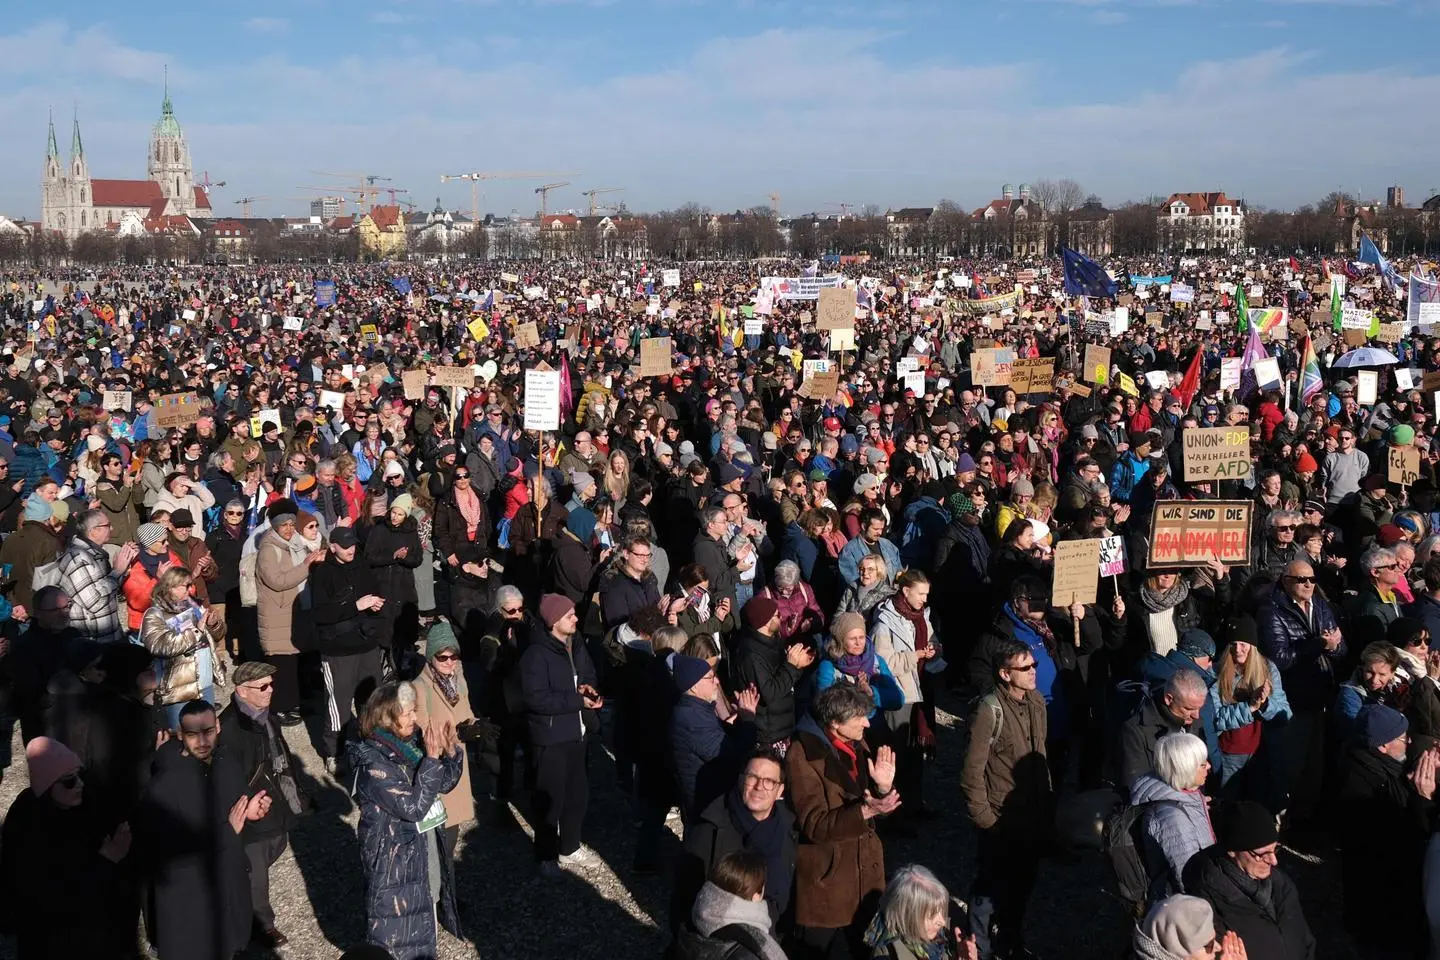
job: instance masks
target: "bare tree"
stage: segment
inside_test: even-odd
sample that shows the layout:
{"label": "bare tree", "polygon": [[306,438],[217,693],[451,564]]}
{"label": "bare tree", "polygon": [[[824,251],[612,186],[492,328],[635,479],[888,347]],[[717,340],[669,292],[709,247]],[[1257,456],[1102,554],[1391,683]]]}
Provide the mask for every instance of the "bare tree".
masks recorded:
{"label": "bare tree", "polygon": [[1085,192],[1081,185],[1072,179],[1064,178],[1057,180],[1041,179],[1031,186],[1031,197],[1040,203],[1048,214],[1062,218],[1082,204],[1085,199]]}

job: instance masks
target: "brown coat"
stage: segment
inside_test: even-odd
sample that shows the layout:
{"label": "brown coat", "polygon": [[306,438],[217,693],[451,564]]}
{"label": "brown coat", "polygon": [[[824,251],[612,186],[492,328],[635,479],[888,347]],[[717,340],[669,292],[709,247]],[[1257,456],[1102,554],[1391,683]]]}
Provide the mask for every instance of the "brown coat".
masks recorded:
{"label": "brown coat", "polygon": [[[1051,790],[1046,756],[1047,716],[1044,698],[1032,689],[1019,701],[999,691],[982,699],[971,721],[969,743],[962,771],[962,785],[970,817],[979,828],[987,830],[999,825],[1009,828],[1033,828],[1044,825],[1047,821]],[[1001,709],[1000,729],[997,737],[993,702]]]}
{"label": "brown coat", "polygon": [[292,639],[292,615],[295,603],[308,576],[309,564],[295,559],[288,544],[272,528],[262,536],[257,548],[256,565],[258,630],[261,647],[266,655],[294,655],[300,653]]}
{"label": "brown coat", "polygon": [[[416,720],[422,729],[432,718],[438,723],[448,722],[457,727],[462,723],[476,720],[469,704],[467,684],[460,664],[456,662],[458,701],[453,707],[441,691],[432,674],[431,668],[427,665],[413,682],[416,695]],[[441,796],[447,815],[446,826],[458,826],[476,818],[468,762],[462,761],[462,774],[454,788]]]}
{"label": "brown coat", "polygon": [[858,779],[851,777],[847,766],[820,731],[814,720],[808,716],[802,719],[786,756],[788,788],[800,834],[796,860],[795,923],[808,927],[845,928],[857,920],[863,905],[871,907],[886,884],[882,842],[874,830],[874,821],[863,818],[863,795],[869,787],[867,749],[858,743]]}

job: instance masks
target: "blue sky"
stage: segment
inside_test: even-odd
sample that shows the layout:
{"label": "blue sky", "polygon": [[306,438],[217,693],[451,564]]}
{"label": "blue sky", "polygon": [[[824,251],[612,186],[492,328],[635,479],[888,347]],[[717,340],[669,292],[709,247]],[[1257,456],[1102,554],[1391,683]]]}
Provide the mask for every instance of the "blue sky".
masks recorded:
{"label": "blue sky", "polygon": [[[551,209],[583,206],[583,188],[620,185],[632,210],[661,209],[693,200],[720,211],[764,203],[775,190],[787,215],[839,203],[914,206],[951,198],[972,209],[999,195],[1001,184],[1069,176],[1111,204],[1173,191],[1223,189],[1269,207],[1292,208],[1340,187],[1371,198],[1398,182],[1416,204],[1440,184],[1440,125],[1430,114],[1440,99],[1440,64],[1428,43],[1440,21],[1440,0],[860,0],[333,0],[112,4],[81,0],[46,9],[26,3],[0,27],[0,213],[36,217],[48,112],[53,106],[63,153],[77,103],[92,176],[143,178],[146,142],[160,106],[162,67],[169,65],[173,100],[197,169],[228,183],[215,196],[216,213],[238,212],[237,197],[269,196],[256,213],[302,213],[317,170],[390,176],[415,204],[469,208],[468,184],[439,185],[441,172],[526,170],[576,173],[551,199]],[[482,210],[534,212],[533,182],[486,184]]]}

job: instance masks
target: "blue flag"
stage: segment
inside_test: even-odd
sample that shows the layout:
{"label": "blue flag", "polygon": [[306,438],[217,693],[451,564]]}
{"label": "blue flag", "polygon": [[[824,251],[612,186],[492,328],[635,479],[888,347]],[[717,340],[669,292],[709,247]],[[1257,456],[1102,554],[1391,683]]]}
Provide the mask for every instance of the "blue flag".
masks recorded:
{"label": "blue flag", "polygon": [[391,279],[390,283],[393,289],[402,295],[410,295],[412,288],[409,279],[404,277]]}
{"label": "blue flag", "polygon": [[1117,295],[1117,284],[1109,276],[1101,265],[1078,252],[1061,247],[1064,267],[1065,293],[1069,295],[1082,295],[1112,298]]}
{"label": "blue flag", "polygon": [[1375,267],[1377,274],[1382,275],[1391,286],[1397,289],[1403,284],[1403,280],[1383,256],[1368,235],[1362,232],[1358,258],[1359,262],[1370,264]]}

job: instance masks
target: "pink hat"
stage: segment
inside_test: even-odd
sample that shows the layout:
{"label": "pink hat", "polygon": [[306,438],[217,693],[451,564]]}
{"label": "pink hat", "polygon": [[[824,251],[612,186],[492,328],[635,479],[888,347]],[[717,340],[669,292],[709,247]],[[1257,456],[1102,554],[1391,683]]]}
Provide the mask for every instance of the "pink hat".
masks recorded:
{"label": "pink hat", "polygon": [[68,747],[59,741],[41,735],[30,741],[26,748],[26,757],[31,788],[37,796],[44,796],[58,780],[80,769],[82,765],[80,758]]}

